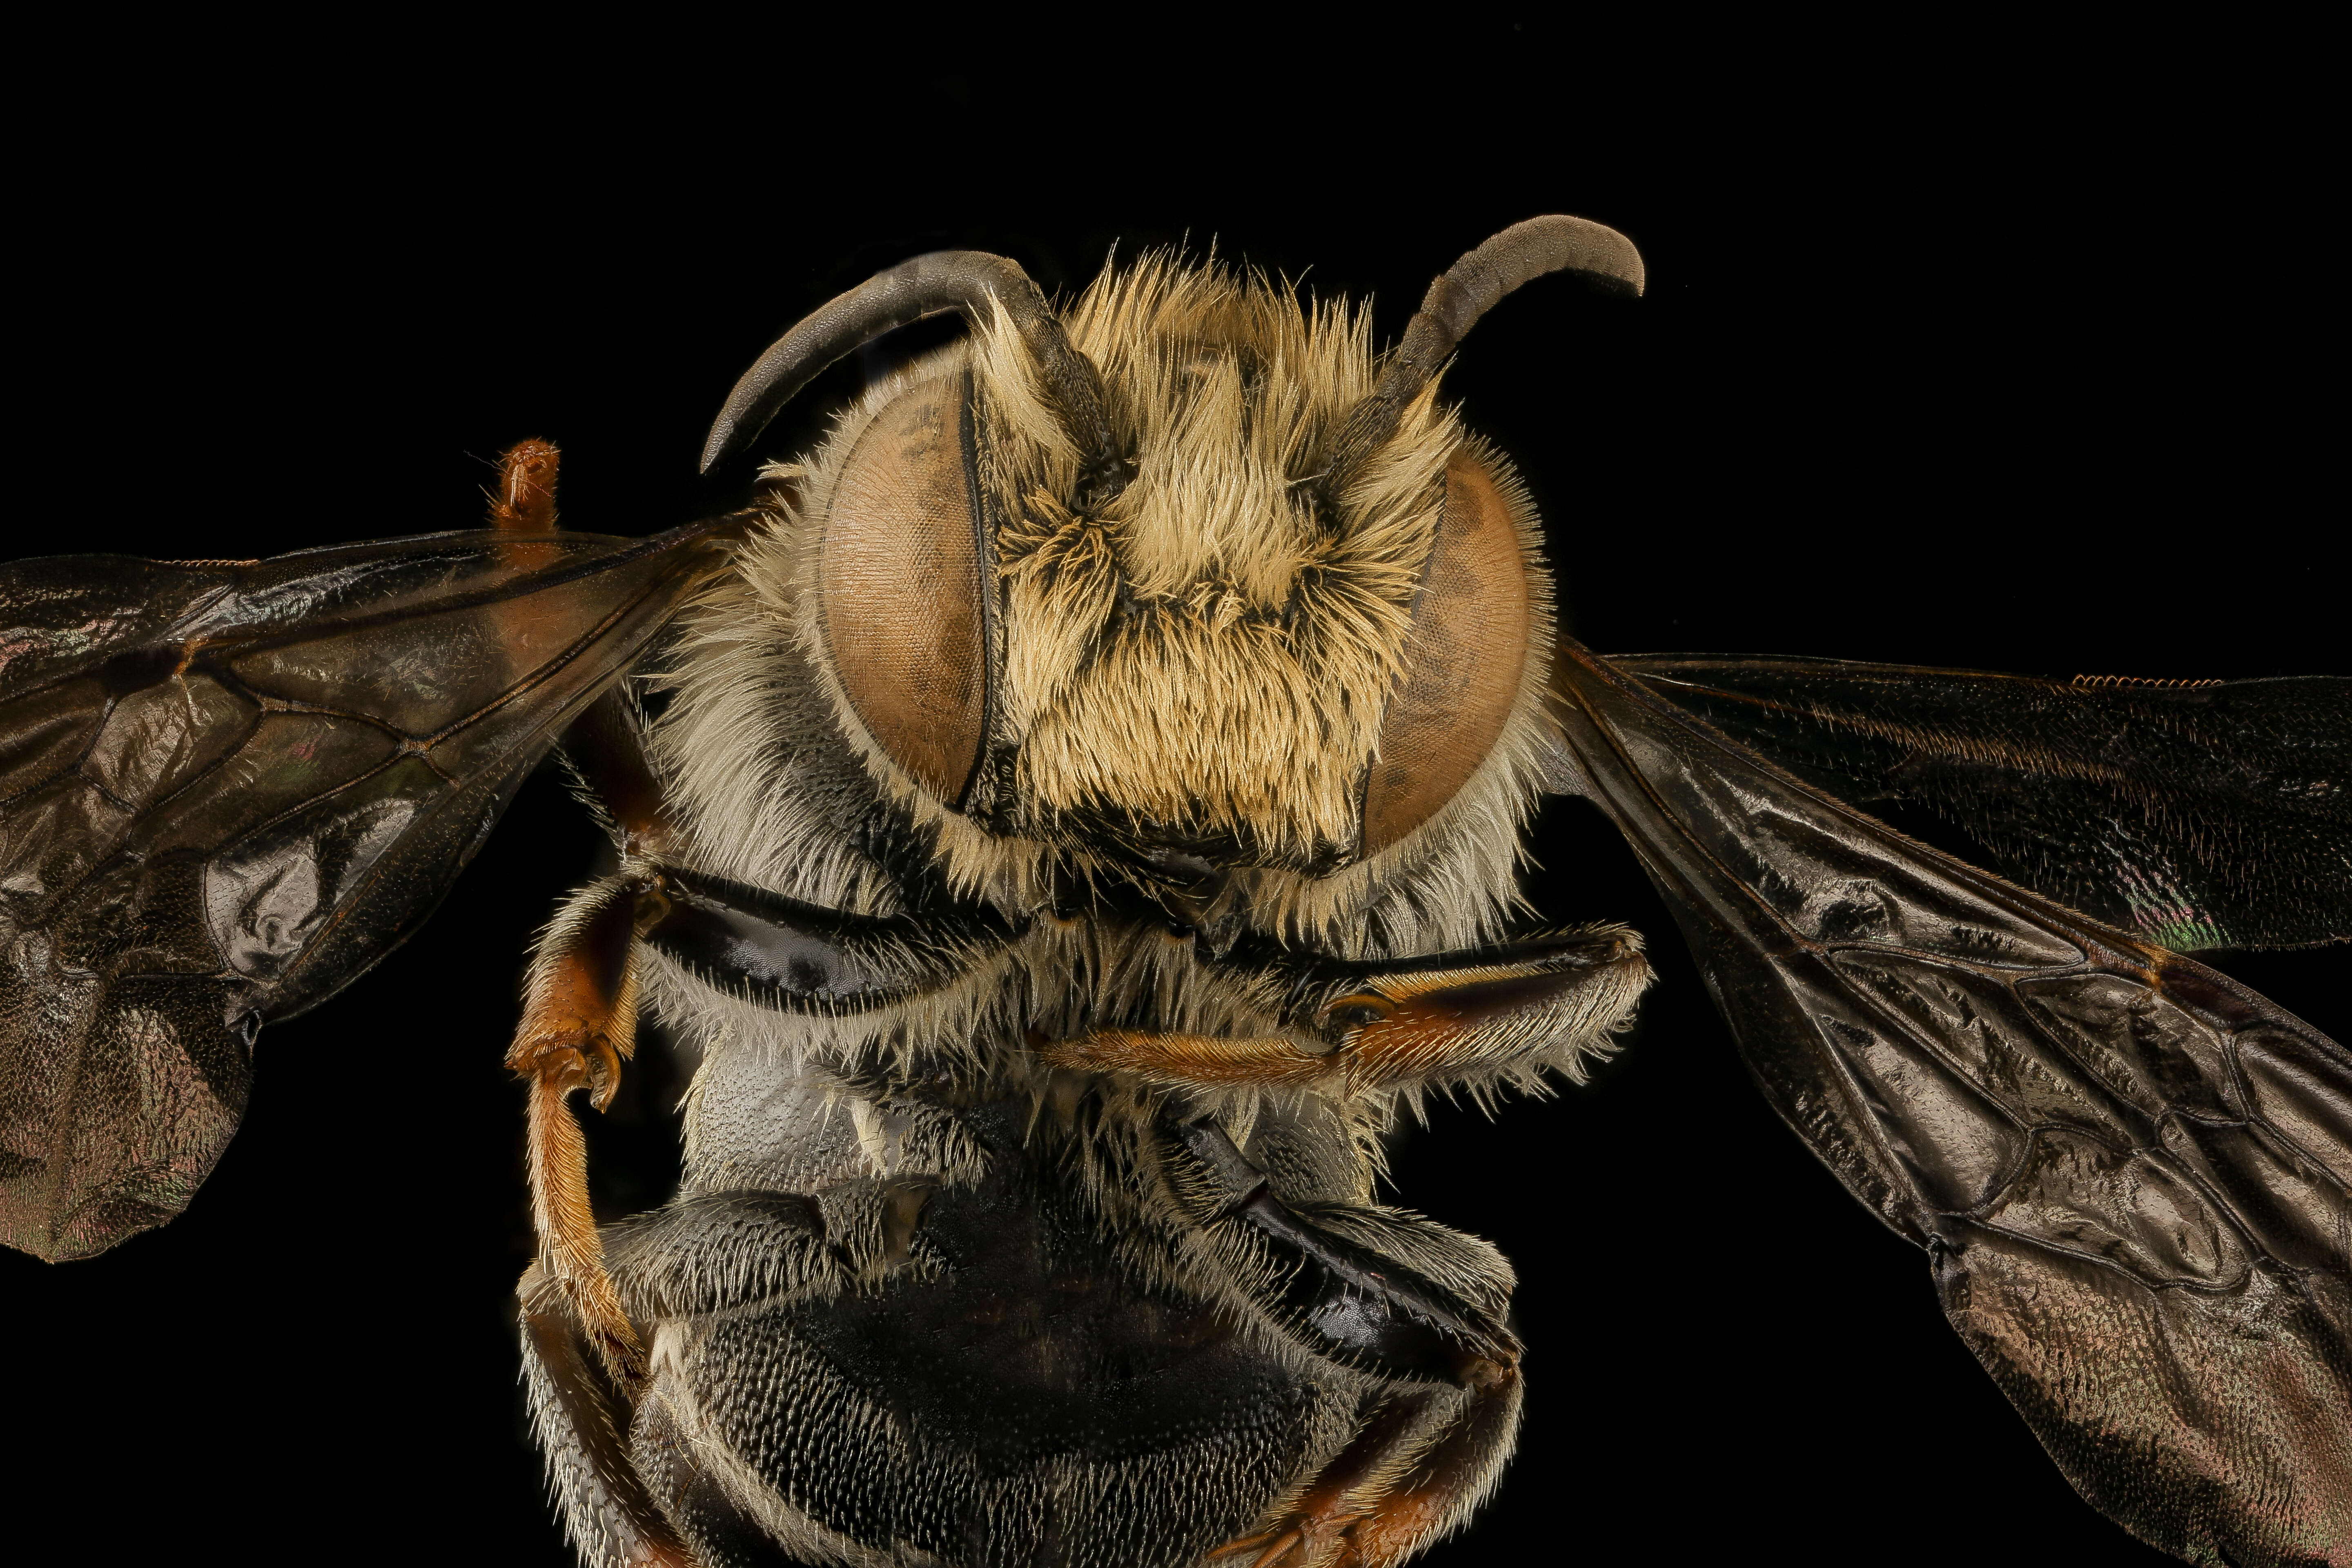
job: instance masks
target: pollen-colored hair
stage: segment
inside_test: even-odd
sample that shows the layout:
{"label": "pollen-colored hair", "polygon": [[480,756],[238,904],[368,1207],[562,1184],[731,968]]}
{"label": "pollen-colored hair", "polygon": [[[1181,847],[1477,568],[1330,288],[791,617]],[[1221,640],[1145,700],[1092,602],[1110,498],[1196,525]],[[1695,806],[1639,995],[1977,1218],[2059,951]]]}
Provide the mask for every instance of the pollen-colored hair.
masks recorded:
{"label": "pollen-colored hair", "polygon": [[[1379,377],[1365,311],[1307,300],[1257,275],[1155,255],[1103,274],[1061,313],[1071,341],[1099,369],[1107,418],[1135,469],[1114,498],[1088,510],[1078,500],[1080,454],[1045,391],[1023,337],[1001,310],[965,340],[887,377],[844,413],[720,597],[751,598],[807,668],[770,668],[733,613],[704,616],[700,635],[740,643],[737,663],[698,658],[680,740],[696,760],[680,784],[763,828],[708,850],[746,879],[811,888],[809,896],[870,903],[879,886],[845,846],[783,797],[841,784],[751,742],[772,728],[785,689],[814,682],[875,782],[928,832],[951,881],[1011,903],[1034,900],[1048,861],[1086,853],[1077,820],[1106,817],[1244,842],[1276,864],[1247,876],[1257,921],[1357,950],[1474,939],[1497,930],[1534,773],[1549,637],[1549,595],[1531,507],[1500,459],[1471,443],[1495,475],[1521,541],[1538,613],[1519,692],[1501,741],[1449,805],[1396,845],[1328,876],[1303,868],[1352,848],[1384,711],[1402,676],[1416,601],[1444,507],[1445,465],[1469,440],[1430,384],[1406,405],[1393,437],[1332,496],[1321,480],[1333,437]],[[992,835],[919,788],[869,737],[832,669],[814,608],[823,521],[849,452],[881,408],[919,381],[971,372],[1004,628],[994,742],[1011,747],[1029,837]]]}

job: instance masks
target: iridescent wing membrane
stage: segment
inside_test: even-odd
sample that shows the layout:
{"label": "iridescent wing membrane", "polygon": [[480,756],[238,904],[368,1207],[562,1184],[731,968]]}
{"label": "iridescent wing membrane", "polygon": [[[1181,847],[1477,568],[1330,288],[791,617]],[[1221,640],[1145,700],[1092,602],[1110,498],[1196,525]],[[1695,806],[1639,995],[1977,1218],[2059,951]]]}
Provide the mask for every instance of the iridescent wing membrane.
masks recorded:
{"label": "iridescent wing membrane", "polygon": [[1903,799],[1929,808],[1967,833],[2001,875],[2173,951],[2303,945],[2352,936],[2352,679],[2319,676],[2188,683],[2051,679],[1820,659],[1675,655],[1611,658],[1610,662],[1799,777],[1854,804]]}
{"label": "iridescent wing membrane", "polygon": [[638,542],[592,535],[461,532],[315,550],[251,563],[171,563],[101,555],[25,561],[0,573],[0,1241],[53,1260],[90,1255],[176,1215],[211,1169],[242,1117],[258,1028],[321,1002],[387,953],[429,915],[563,727],[630,665],[714,560],[719,523]]}
{"label": "iridescent wing membrane", "polygon": [[[2086,1499],[2146,1540],[2198,1563],[2343,1563],[2352,1544],[2352,1060],[2340,1045],[2198,963],[1922,846],[1775,765],[1658,693],[1760,733],[1743,715],[1803,702],[1791,661],[1714,661],[1746,672],[1601,660],[1563,638],[1557,680],[1564,734],[1582,787],[1624,831],[1674,910],[1753,1072],[1780,1112],[1862,1202],[1928,1253],[1946,1314]],[[2274,916],[2260,908],[2261,872],[2232,882],[2208,858],[2189,905],[2301,942],[2343,935],[2343,861],[2330,861],[2324,807],[2311,833],[2278,832],[2304,859],[2281,883],[2312,889]],[[2311,763],[2281,795],[2289,803],[2341,796],[2352,710],[2339,683],[2302,688],[2284,708],[2300,716],[2266,743]],[[1776,752],[1826,781],[1870,794],[1861,737],[1886,768],[1924,749],[1816,716]],[[2071,888],[2095,880],[2106,848],[2091,829],[2102,807],[2077,796],[2078,827],[2041,868]],[[2228,811],[2242,790],[2224,759],[2170,780],[2186,819]],[[2114,798],[2166,783],[2111,736],[2104,787]],[[1878,717],[1919,712],[1990,677],[1961,676],[1906,698],[1882,678]],[[2166,854],[2197,839],[2193,823],[2175,822],[2148,839]],[[1811,668],[1815,696],[1868,667]],[[2105,908],[2135,914],[2126,862]],[[2255,699],[2256,733],[2282,709]],[[2126,825],[2163,819],[2154,805]]]}

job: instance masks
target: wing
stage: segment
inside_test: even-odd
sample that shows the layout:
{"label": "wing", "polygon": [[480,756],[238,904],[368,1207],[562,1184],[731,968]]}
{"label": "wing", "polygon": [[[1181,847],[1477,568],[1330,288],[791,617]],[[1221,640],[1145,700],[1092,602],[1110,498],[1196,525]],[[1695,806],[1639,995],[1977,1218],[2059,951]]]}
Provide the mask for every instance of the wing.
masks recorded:
{"label": "wing", "polygon": [[1926,847],[1785,773],[1565,638],[1557,679],[1564,738],[1583,787],[1624,831],[1674,910],[1751,1068],[1779,1111],[1861,1201],[1928,1252],[1946,1314],[2085,1499],[2147,1541],[2200,1563],[2344,1562],[2352,1519],[2352,1060],[2338,1045],[2224,977]]}
{"label": "wing", "polygon": [[318,550],[251,563],[168,563],[96,555],[22,562],[0,574],[0,1241],[53,1260],[89,1255],[176,1215],[208,1173],[243,1114],[258,1028],[317,1004],[358,976],[421,924],[483,841],[520,782],[570,721],[633,661],[717,558],[725,519],[646,541],[469,532]]}
{"label": "wing", "polygon": [[2315,677],[2184,684],[2101,679],[2064,682],[2019,676],[1804,658],[1640,656],[1610,660],[1790,773],[1851,803],[1902,798],[1926,805],[1967,832],[2004,876],[2172,950],[2299,945],[2352,938],[2352,678]]}

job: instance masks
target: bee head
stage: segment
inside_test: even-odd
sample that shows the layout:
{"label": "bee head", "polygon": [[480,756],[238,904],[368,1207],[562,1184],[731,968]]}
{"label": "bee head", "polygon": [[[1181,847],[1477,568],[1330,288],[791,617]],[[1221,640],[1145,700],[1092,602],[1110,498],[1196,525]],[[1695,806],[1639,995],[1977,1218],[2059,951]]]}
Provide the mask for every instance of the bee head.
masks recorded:
{"label": "bee head", "polygon": [[[1498,236],[1439,279],[1394,353],[1376,357],[1365,310],[1302,301],[1263,279],[1156,257],[1104,276],[1059,314],[1008,261],[945,252],[885,274],[793,331],[739,385],[706,453],[711,461],[740,446],[813,368],[784,352],[799,338],[836,352],[928,309],[962,309],[974,331],[870,391],[814,457],[778,531],[777,593],[833,695],[837,721],[879,783],[946,829],[1156,881],[1248,873],[1287,889],[1295,921],[1355,903],[1385,862],[1423,858],[1466,836],[1512,843],[1533,784],[1552,626],[1535,513],[1507,464],[1436,401],[1436,373],[1470,321],[1526,277],[1567,268],[1638,289],[1640,261],[1621,236],[1578,219],[1538,219]],[[930,279],[931,296],[910,301],[916,274]]]}

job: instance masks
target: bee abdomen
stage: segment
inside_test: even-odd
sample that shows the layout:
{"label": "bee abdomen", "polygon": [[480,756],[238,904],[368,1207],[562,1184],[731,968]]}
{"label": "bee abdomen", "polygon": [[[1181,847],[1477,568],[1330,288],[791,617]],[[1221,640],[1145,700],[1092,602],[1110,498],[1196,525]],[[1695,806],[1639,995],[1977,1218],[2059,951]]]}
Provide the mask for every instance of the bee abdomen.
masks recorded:
{"label": "bee abdomen", "polygon": [[839,1291],[780,1297],[688,1321],[663,1336],[655,1390],[636,1431],[635,1464],[681,1531],[710,1532],[711,1561],[756,1561],[728,1544],[743,1527],[802,1548],[837,1542],[960,1568],[1181,1568],[1247,1529],[1287,1482],[1346,1440],[1361,1397],[1350,1379],[1318,1374],[1244,1332],[1211,1297],[1139,1279],[1051,1171],[1003,1151],[985,1182],[929,1193],[905,1266]]}

